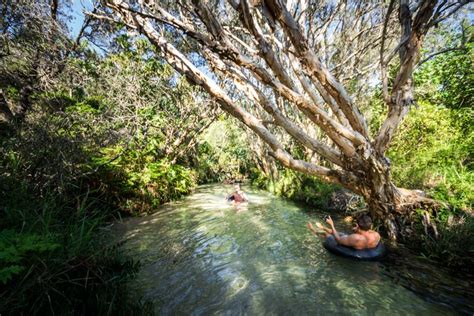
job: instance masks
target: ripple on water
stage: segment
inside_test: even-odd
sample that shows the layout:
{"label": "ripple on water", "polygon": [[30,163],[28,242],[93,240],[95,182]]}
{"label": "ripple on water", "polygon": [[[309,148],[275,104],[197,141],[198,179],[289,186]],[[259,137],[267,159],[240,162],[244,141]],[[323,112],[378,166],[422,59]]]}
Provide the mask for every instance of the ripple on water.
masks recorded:
{"label": "ripple on water", "polygon": [[116,225],[115,231],[118,238],[125,241],[124,249],[144,262],[137,278],[131,285],[137,292],[143,293],[143,297],[154,302],[157,313],[161,315],[187,314],[200,315],[276,314],[303,315],[324,315],[328,314],[347,315],[448,315],[454,313],[452,308],[424,300],[413,291],[395,281],[393,269],[388,272],[383,263],[362,263],[334,256],[326,252],[319,241],[310,234],[305,226],[308,220],[321,219],[322,213],[309,214],[295,204],[275,198],[265,192],[249,190],[250,204],[237,208],[226,202],[224,197],[232,190],[232,186],[203,186],[194,194],[179,202],[168,204],[152,215],[128,220]]}

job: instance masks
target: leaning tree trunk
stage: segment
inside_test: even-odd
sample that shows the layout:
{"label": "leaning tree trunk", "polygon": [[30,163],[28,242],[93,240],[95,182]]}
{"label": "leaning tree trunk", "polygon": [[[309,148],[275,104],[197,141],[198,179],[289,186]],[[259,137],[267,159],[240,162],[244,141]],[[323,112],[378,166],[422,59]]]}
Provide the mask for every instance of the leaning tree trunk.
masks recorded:
{"label": "leaning tree trunk", "polygon": [[374,220],[383,222],[383,225],[387,231],[389,238],[393,240],[397,238],[400,232],[400,228],[396,223],[397,216],[405,212],[402,205],[404,198],[401,192],[393,183],[391,179],[389,165],[373,159],[372,164],[368,164],[362,171],[363,175],[359,188],[353,191],[360,191],[366,202],[371,215]]}
{"label": "leaning tree trunk", "polygon": [[422,191],[399,188],[393,183],[391,176],[389,160],[383,156],[375,154],[367,159],[364,163],[358,166],[358,175],[359,177],[355,183],[348,183],[346,187],[362,196],[366,203],[372,218],[377,222],[381,223],[385,229],[388,236],[391,240],[396,240],[405,235],[405,226],[407,219],[412,217],[412,212],[418,209],[431,209],[436,210],[441,206],[440,202],[427,198]]}

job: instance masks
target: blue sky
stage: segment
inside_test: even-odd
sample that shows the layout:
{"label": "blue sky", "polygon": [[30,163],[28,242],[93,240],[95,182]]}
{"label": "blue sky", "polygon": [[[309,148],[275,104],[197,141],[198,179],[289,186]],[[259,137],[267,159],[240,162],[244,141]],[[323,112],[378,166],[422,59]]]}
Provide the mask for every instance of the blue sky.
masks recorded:
{"label": "blue sky", "polygon": [[71,29],[72,36],[75,37],[78,33],[81,27],[84,20],[84,11],[91,11],[93,7],[92,2],[91,0],[73,0],[72,3],[72,12],[71,14],[73,18],[70,25]]}

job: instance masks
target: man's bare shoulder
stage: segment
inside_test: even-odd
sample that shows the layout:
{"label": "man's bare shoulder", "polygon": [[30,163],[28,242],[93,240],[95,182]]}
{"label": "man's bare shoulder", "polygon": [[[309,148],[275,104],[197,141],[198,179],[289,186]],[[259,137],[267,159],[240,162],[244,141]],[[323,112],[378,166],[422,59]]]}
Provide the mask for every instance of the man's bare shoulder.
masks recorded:
{"label": "man's bare shoulder", "polygon": [[367,238],[364,236],[360,234],[354,233],[356,234],[352,234],[346,237],[347,238],[348,246],[351,246],[357,248],[364,248],[367,243]]}
{"label": "man's bare shoulder", "polygon": [[369,231],[369,233],[370,237],[378,239],[380,239],[380,234],[376,231],[373,230]]}
{"label": "man's bare shoulder", "polygon": [[366,240],[366,237],[360,234],[356,233],[353,233],[347,236],[347,237],[353,240]]}

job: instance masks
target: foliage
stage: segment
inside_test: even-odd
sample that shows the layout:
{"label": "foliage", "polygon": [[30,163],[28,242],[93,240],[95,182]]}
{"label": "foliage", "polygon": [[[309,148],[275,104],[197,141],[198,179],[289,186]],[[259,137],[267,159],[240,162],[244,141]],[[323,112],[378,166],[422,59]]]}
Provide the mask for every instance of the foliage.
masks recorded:
{"label": "foliage", "polygon": [[264,172],[257,168],[252,168],[250,174],[250,180],[252,185],[256,187],[261,189],[265,189],[271,191],[270,189],[272,186],[272,179],[265,174]]}
{"label": "foliage", "polygon": [[0,282],[5,284],[14,277],[13,276],[18,274],[26,269],[25,263],[27,255],[28,256],[40,255],[45,252],[51,251],[59,247],[59,244],[52,242],[51,237],[38,235],[39,234],[19,234],[12,230],[4,230],[0,232]]}
{"label": "foliage", "polygon": [[198,159],[199,163],[197,167],[200,183],[229,180],[241,180],[250,173],[250,169],[253,164],[251,160],[252,154],[249,149],[249,140],[244,130],[238,125],[234,119],[220,117],[222,118],[212,124],[200,138],[200,142],[198,150]]}
{"label": "foliage", "polygon": [[[171,67],[152,55],[153,48],[146,40],[140,39],[132,40],[125,35],[121,35],[118,42],[125,47],[101,60],[92,63],[88,60],[73,60],[68,71],[81,78],[81,83],[80,87],[83,95],[78,98],[90,105],[92,99],[98,100],[99,106],[92,106],[93,111],[99,109],[102,113],[98,123],[106,127],[105,121],[109,123],[108,127],[120,133],[119,139],[129,142],[154,143],[155,156],[162,158],[166,156],[172,163],[178,161],[186,163],[190,154],[195,145],[194,140],[214,119],[218,112],[209,99],[205,98],[199,90],[192,86],[183,78],[176,76]],[[63,89],[68,90],[68,80],[66,75]]]}
{"label": "foliage", "polygon": [[264,174],[258,171],[254,173],[252,180],[252,184],[265,188],[276,195],[296,201],[303,202],[311,206],[318,208],[327,208],[329,205],[330,199],[333,192],[341,188],[336,185],[325,182],[315,177],[311,177],[288,169],[284,169],[279,172],[278,178],[275,180],[268,179]]}
{"label": "foliage", "polygon": [[[40,88],[30,94],[30,105],[21,123],[13,125],[0,139],[0,313],[44,314],[49,313],[72,314],[139,314],[147,312],[147,307],[134,302],[127,291],[125,283],[137,270],[138,264],[120,252],[120,248],[103,236],[101,228],[124,212],[135,212],[154,209],[157,205],[189,193],[196,183],[194,172],[187,167],[170,162],[169,156],[179,147],[171,147],[169,142],[182,133],[202,125],[198,115],[210,113],[197,111],[198,106],[193,100],[197,95],[196,91],[170,73],[164,65],[155,59],[145,59],[138,55],[147,53],[143,50],[113,54],[104,59],[90,58],[86,60],[70,57],[45,90]],[[12,86],[6,81],[6,97],[12,110],[21,105],[21,87]],[[124,88],[142,87],[129,95],[122,93]],[[133,79],[136,69],[140,69],[139,87]],[[190,119],[172,129],[183,115]]]}
{"label": "foliage", "polygon": [[[472,232],[474,229],[474,216],[457,211],[454,212],[448,209],[441,209],[432,220],[435,222],[439,235],[436,239],[433,235],[419,233],[413,236],[410,240],[412,246],[421,249],[421,255],[425,257],[457,270],[459,272],[469,272],[470,267],[474,264],[474,236]],[[416,222],[415,230],[419,232],[424,231],[421,218],[422,210],[416,215],[420,217]]]}
{"label": "foliage", "polygon": [[1,213],[0,236],[0,313],[11,313],[44,314],[53,311],[57,313],[69,313],[76,312],[81,314],[94,313],[103,314],[119,312],[134,314],[141,308],[126,297],[125,281],[137,271],[138,265],[122,253],[109,241],[98,234],[98,230],[103,224],[105,219],[111,214],[111,210],[106,210],[100,199],[78,194],[75,199],[69,201],[56,194],[46,194],[40,198],[32,197],[32,188],[25,182],[2,174],[0,184]]}
{"label": "foliage", "polygon": [[117,198],[117,202],[122,210],[126,210],[132,213],[137,212],[150,211],[154,210],[157,206],[166,202],[177,199],[191,192],[196,183],[196,177],[194,172],[188,168],[176,164],[172,164],[165,158],[158,160],[154,157],[153,143],[140,150],[140,148],[124,148],[120,146],[106,148],[102,150],[103,155],[94,159],[89,167],[99,171],[95,182],[99,182],[102,189]]}
{"label": "foliage", "polygon": [[[124,283],[137,271],[138,265],[121,253],[119,248],[101,235],[101,228],[110,220],[120,216],[119,212],[136,212],[147,210],[188,193],[196,183],[194,173],[188,168],[170,163],[164,155],[165,138],[161,132],[161,126],[165,126],[170,115],[181,115],[175,112],[153,110],[153,105],[135,108],[136,115],[125,121],[121,118],[125,104],[119,104],[108,94],[112,89],[105,85],[94,94],[90,94],[91,89],[86,85],[69,89],[66,84],[60,83],[53,89],[36,94],[31,108],[27,113],[23,124],[0,139],[0,218],[1,228],[0,277],[2,282],[0,312],[36,314],[50,313],[111,314],[140,314],[147,311],[146,307],[132,301]],[[64,73],[78,80],[78,63],[72,61]],[[144,119],[157,126],[143,130],[136,128]],[[9,102],[16,103],[15,87],[8,91]]]}
{"label": "foliage", "polygon": [[472,108],[462,107],[458,109],[454,109],[420,100],[418,109],[414,109],[408,118],[404,121],[388,155],[392,161],[392,169],[395,180],[398,185],[410,188],[424,188],[436,198],[448,202],[452,205],[463,208],[471,208],[474,200],[474,193],[472,187],[473,174],[472,165],[472,148],[474,148],[474,131],[470,122],[474,113]]}
{"label": "foliage", "polygon": [[432,189],[438,186],[448,187],[447,181],[461,182],[470,179],[469,166],[463,165],[470,154],[468,144],[474,144],[473,134],[469,135],[464,135],[457,122],[453,119],[451,110],[420,101],[418,109],[413,111],[405,121],[389,153],[393,165],[392,169],[396,182],[409,188],[424,187]]}
{"label": "foliage", "polygon": [[463,26],[466,28],[463,32],[461,39],[446,30],[440,35],[447,41],[447,45],[458,48],[443,54],[438,55],[434,59],[423,64],[416,74],[415,83],[418,87],[417,92],[421,98],[435,104],[440,104],[448,108],[452,109],[471,108],[474,103],[474,69],[473,65],[474,51],[474,26]]}

